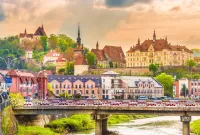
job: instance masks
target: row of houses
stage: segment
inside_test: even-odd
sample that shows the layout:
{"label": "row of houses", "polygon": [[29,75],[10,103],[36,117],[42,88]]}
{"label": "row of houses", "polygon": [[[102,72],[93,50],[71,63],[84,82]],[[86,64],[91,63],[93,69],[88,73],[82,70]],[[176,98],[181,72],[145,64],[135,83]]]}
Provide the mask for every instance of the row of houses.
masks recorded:
{"label": "row of houses", "polygon": [[2,90],[7,91],[13,93],[18,92],[22,94],[25,99],[30,98],[36,98],[43,99],[48,98],[47,85],[49,84],[51,87],[55,96],[58,96],[63,93],[67,93],[70,97],[76,94],[81,94],[82,98],[97,99],[113,99],[118,98],[129,99],[133,99],[140,96],[154,97],[163,96],[164,92],[163,86],[152,77],[128,76],[121,76],[117,73],[112,71],[104,72],[101,76],[87,75],[53,75],[49,74],[45,71],[40,71],[39,73],[35,73],[26,71],[14,70],[0,70],[0,73],[4,73],[4,75],[12,78],[12,84],[9,88],[5,88],[6,84],[4,78],[0,78],[0,86]]}

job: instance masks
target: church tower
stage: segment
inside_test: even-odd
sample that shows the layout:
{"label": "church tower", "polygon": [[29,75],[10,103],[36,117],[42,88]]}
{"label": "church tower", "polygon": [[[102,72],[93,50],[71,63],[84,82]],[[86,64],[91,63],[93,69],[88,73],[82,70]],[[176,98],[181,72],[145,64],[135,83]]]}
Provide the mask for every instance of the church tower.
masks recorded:
{"label": "church tower", "polygon": [[81,44],[80,30],[80,27],[78,22],[78,35],[77,39],[76,48],[74,50],[74,59],[78,58],[79,57],[84,57],[84,48],[83,44]]}
{"label": "church tower", "polygon": [[156,41],[156,37],[155,28],[154,30],[153,39],[154,43]]}

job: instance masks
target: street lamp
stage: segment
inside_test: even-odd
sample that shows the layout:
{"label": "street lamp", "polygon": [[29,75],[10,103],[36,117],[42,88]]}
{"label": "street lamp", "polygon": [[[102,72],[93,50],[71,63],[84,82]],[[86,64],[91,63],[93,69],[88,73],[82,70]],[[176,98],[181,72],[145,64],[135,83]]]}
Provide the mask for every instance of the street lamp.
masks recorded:
{"label": "street lamp", "polygon": [[8,61],[7,63],[5,59],[6,58],[0,57],[0,59],[4,60],[5,64],[6,63],[7,69],[10,69],[10,67],[13,61],[17,59],[18,58],[14,58],[14,59],[10,61],[10,56],[8,57]]}

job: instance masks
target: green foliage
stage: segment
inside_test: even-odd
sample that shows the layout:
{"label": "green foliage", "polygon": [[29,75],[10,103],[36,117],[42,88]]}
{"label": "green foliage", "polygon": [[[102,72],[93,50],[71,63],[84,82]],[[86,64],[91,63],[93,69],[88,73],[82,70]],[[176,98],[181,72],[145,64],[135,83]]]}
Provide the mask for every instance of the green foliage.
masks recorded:
{"label": "green foliage", "polygon": [[10,97],[9,100],[12,108],[23,107],[24,105],[24,99],[22,95],[20,94],[22,93],[10,93]]}
{"label": "green foliage", "polygon": [[75,47],[75,43],[72,39],[67,36],[63,34],[59,34],[61,35],[58,35],[57,41],[57,45],[61,52],[65,52],[68,48],[74,48]]}
{"label": "green foliage", "polygon": [[110,66],[108,67],[113,68],[113,64],[110,60],[109,65]]}
{"label": "green foliage", "polygon": [[61,133],[68,131],[77,131],[89,129],[93,129],[94,127],[94,120],[93,122],[90,118],[90,115],[86,114],[76,114],[78,115],[73,115],[68,118],[64,118],[52,121],[44,126],[47,127],[51,128],[54,132]]}
{"label": "green foliage", "polygon": [[[18,58],[25,55],[25,53],[24,49],[19,46],[19,38],[16,36],[10,36],[12,37],[7,37],[3,39],[0,39],[0,57],[6,58],[10,56],[11,57],[10,60],[15,59],[13,58]],[[5,60],[0,59],[0,68],[5,68],[7,67],[5,62],[3,61]],[[24,66],[20,67],[23,68],[23,67]],[[20,68],[19,66],[18,69]]]}
{"label": "green foliage", "polygon": [[170,75],[165,74],[167,73],[162,73],[159,75],[157,75],[155,79],[159,82],[164,86],[164,95],[169,96],[173,96],[173,84],[174,78]]}
{"label": "green foliage", "polygon": [[160,64],[153,64],[153,63],[149,65],[149,72],[150,70],[153,74],[155,76],[158,71],[159,65]]}
{"label": "green foliage", "polygon": [[44,52],[38,51],[34,50],[36,51],[33,51],[33,58],[38,62],[42,62],[44,57],[45,54],[46,56],[46,53]]}
{"label": "green foliage", "polygon": [[96,63],[96,55],[92,52],[88,51],[86,55],[86,57],[87,61],[90,66],[94,66]]}
{"label": "green foliage", "polygon": [[81,97],[82,97],[80,93],[76,94],[74,94],[73,97],[75,99],[81,99]]}
{"label": "green foliage", "polygon": [[184,83],[181,89],[181,96],[182,96],[186,97],[188,93],[188,90],[185,84]]}
{"label": "green foliage", "polygon": [[74,73],[74,62],[66,62],[65,70],[65,74],[68,75],[73,75]]}
{"label": "green foliage", "polygon": [[37,126],[23,126],[19,125],[18,127],[18,131],[17,135],[60,135],[52,131],[48,128],[44,128]]}
{"label": "green foliage", "polygon": [[41,36],[40,38],[41,44],[43,48],[43,49],[45,53],[48,49],[48,37],[46,36]]}
{"label": "green foliage", "polygon": [[200,135],[200,119],[194,121],[190,124],[191,132],[197,134],[195,135]]}
{"label": "green foliage", "polygon": [[48,70],[55,71],[56,69],[56,65],[51,63],[47,63],[49,64],[45,64],[45,67],[44,65],[43,69]]}
{"label": "green foliage", "polygon": [[64,98],[65,99],[69,99],[70,97],[68,93],[66,92],[64,92],[59,95],[59,96]]}
{"label": "green foliage", "polygon": [[15,117],[11,107],[7,106],[9,107],[4,108],[4,109],[2,113],[2,125],[1,123],[2,127],[2,131],[4,135],[12,135],[16,134],[17,130],[17,125]]}
{"label": "green foliage", "polygon": [[193,77],[193,79],[200,79],[200,74],[194,74]]}
{"label": "green foliage", "polygon": [[197,63],[192,59],[188,59],[186,62],[186,66],[188,66],[191,71],[192,69],[192,68],[197,66]]}
{"label": "green foliage", "polygon": [[58,74],[61,74],[65,72],[65,68],[61,68],[58,70]]}
{"label": "green foliage", "polygon": [[57,38],[59,37],[55,36],[57,35],[51,34],[49,38],[49,49],[54,50],[56,49],[58,44],[57,43]]}

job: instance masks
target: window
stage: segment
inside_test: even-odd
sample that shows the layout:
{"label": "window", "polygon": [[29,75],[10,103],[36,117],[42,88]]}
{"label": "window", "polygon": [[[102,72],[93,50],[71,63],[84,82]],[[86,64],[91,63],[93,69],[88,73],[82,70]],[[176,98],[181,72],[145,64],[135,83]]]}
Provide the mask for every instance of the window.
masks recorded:
{"label": "window", "polygon": [[103,94],[105,94],[105,90],[103,90]]}
{"label": "window", "polygon": [[71,94],[71,90],[68,90],[68,94]]}
{"label": "window", "polygon": [[58,88],[58,85],[55,85],[55,88]]}
{"label": "window", "polygon": [[92,90],[92,94],[94,94],[94,90]]}
{"label": "window", "polygon": [[74,94],[78,93],[77,92],[77,90],[74,90]]}
{"label": "window", "polygon": [[26,92],[26,90],[27,89],[23,88],[23,92]]}
{"label": "window", "polygon": [[64,91],[66,90],[62,90],[62,93],[66,92]]}
{"label": "window", "polygon": [[103,82],[105,82],[105,79],[103,79]]}
{"label": "window", "polygon": [[29,89],[29,92],[32,92],[32,89]]}
{"label": "window", "polygon": [[59,94],[59,90],[56,90],[56,94]]}
{"label": "window", "polygon": [[63,85],[63,88],[66,88],[66,85]]}
{"label": "window", "polygon": [[81,88],[81,85],[79,85],[79,88]]}
{"label": "window", "polygon": [[108,90],[106,90],[106,94],[108,94]]}
{"label": "window", "polygon": [[89,94],[88,90],[86,90],[86,94]]}
{"label": "window", "polygon": [[82,90],[80,90],[80,94],[82,94]]}

